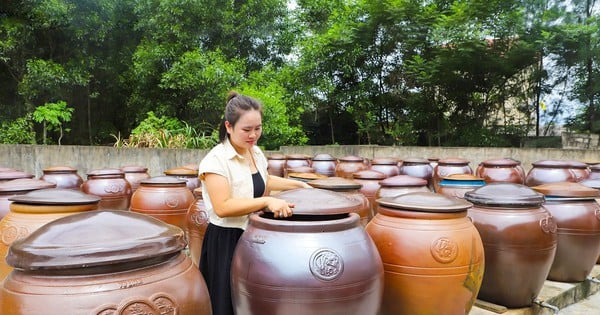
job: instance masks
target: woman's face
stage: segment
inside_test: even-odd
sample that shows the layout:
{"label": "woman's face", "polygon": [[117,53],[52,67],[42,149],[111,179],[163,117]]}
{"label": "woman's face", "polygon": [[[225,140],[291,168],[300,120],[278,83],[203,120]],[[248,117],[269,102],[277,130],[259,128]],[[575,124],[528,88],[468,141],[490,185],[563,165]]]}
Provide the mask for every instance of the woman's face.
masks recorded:
{"label": "woman's face", "polygon": [[235,125],[233,126],[226,120],[225,124],[227,131],[230,137],[230,141],[238,153],[243,153],[251,148],[256,144],[261,135],[262,129],[262,120],[260,112],[256,110],[250,110],[243,113]]}

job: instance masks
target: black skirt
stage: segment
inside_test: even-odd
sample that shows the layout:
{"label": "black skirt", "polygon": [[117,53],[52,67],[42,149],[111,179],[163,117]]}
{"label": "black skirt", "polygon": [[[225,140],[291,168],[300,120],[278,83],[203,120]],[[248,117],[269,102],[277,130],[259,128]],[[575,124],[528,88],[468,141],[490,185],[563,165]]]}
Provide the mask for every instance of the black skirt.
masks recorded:
{"label": "black skirt", "polygon": [[205,280],[211,300],[213,315],[232,315],[234,314],[231,296],[230,270],[233,256],[237,243],[243,232],[243,229],[222,227],[209,223],[204,236],[199,265],[200,270]]}

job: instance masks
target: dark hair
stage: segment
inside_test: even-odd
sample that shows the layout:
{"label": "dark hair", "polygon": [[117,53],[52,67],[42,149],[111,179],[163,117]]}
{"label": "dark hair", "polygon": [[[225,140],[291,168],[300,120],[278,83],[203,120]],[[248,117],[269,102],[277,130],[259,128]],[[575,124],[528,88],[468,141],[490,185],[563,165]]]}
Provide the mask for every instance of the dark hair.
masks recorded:
{"label": "dark hair", "polygon": [[237,122],[242,115],[244,113],[251,110],[255,110],[259,111],[262,118],[262,107],[261,103],[257,100],[253,98],[248,96],[242,95],[234,91],[230,91],[227,97],[225,111],[224,116],[219,129],[219,138],[220,142],[224,142],[225,139],[229,137],[225,125],[225,121],[228,121],[233,128]]}

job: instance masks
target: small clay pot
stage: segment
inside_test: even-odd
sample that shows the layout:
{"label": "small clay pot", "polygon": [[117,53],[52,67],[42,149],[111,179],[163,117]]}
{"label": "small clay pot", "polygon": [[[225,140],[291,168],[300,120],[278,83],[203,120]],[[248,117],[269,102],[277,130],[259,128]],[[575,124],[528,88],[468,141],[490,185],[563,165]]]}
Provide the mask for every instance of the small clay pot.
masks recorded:
{"label": "small clay pot", "polygon": [[268,165],[268,173],[275,176],[284,177],[284,172],[286,161],[285,162],[286,159],[284,155],[280,154],[274,154],[267,157]]}
{"label": "small clay pot", "polygon": [[125,178],[125,174],[122,170],[115,168],[107,168],[94,170],[87,173],[87,180],[81,185],[81,189],[84,193],[94,195],[100,197],[99,209],[128,210],[132,191],[130,183]]}
{"label": "small clay pot", "polygon": [[311,167],[315,170],[316,173],[327,176],[327,177],[331,177],[335,176],[335,171],[337,164],[337,159],[329,154],[324,153],[315,155],[312,159]]}
{"label": "small clay pot", "polygon": [[78,173],[77,169],[67,166],[54,166],[43,169],[43,174],[39,179],[56,184],[56,188],[62,188],[69,189],[80,190],[82,185],[84,181],[82,177]]}
{"label": "small clay pot", "polygon": [[542,160],[532,163],[532,167],[527,174],[525,181],[526,186],[536,186],[550,183],[565,182],[577,182],[583,179],[580,171],[575,171],[573,161],[563,160]]}
{"label": "small clay pot", "polygon": [[337,177],[340,177],[349,179],[353,179],[353,173],[364,170],[368,169],[368,165],[365,161],[365,158],[360,157],[356,156],[346,156],[339,159],[335,172]]}
{"label": "small clay pot", "polygon": [[399,175],[406,175],[414,177],[421,178],[427,181],[427,185],[431,187],[431,181],[433,174],[433,168],[429,160],[422,158],[411,158],[403,160],[399,170]]}
{"label": "small clay pot", "polygon": [[414,192],[428,192],[430,191],[427,185],[427,180],[417,177],[406,175],[398,175],[396,176],[390,177],[380,181],[379,183],[380,187],[376,194],[376,199],[383,198],[393,198],[403,194]]}
{"label": "small clay pot", "polygon": [[524,184],[525,178],[525,174],[520,162],[512,159],[502,158],[500,159],[490,159],[482,162],[478,167],[476,171],[476,176],[484,179],[486,183],[505,182],[519,184]]}
{"label": "small clay pot", "polygon": [[380,172],[372,170],[365,170],[353,173],[353,180],[361,184],[360,192],[369,200],[370,207],[373,214],[376,214],[376,205],[377,193],[381,186],[380,186],[379,182],[386,179],[386,175]]}
{"label": "small clay pot", "polygon": [[310,167],[310,160],[308,156],[303,154],[288,154],[286,156],[284,172],[284,177],[287,177],[287,175],[290,169],[294,169],[300,167]]}
{"label": "small clay pot", "polygon": [[164,173],[164,175],[176,178],[185,180],[187,188],[192,192],[197,188],[201,186],[201,183],[197,173],[200,172],[196,169],[181,167],[177,167],[175,168],[167,169]]}
{"label": "small clay pot", "polygon": [[124,166],[120,168],[125,174],[125,178],[130,184],[132,189],[132,193],[136,191],[140,185],[140,181],[147,179],[151,177],[148,172],[148,168],[141,166],[131,165],[127,165],[129,166]]}
{"label": "small clay pot", "polygon": [[392,158],[375,158],[371,160],[369,168],[371,170],[377,171],[384,174],[388,177],[399,175],[398,159]]}
{"label": "small clay pot", "polygon": [[444,159],[440,159],[437,166],[433,170],[432,182],[433,190],[438,193],[439,188],[439,184],[442,178],[455,174],[468,174],[473,175],[473,171],[469,164],[470,163],[468,160],[460,158],[448,158]]}

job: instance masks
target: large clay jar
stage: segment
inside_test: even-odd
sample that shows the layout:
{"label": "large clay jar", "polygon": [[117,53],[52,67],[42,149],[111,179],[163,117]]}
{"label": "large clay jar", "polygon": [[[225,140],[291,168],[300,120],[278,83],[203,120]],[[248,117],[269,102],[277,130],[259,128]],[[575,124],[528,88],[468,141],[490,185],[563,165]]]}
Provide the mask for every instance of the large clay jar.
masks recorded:
{"label": "large clay jar", "polygon": [[369,201],[370,208],[373,215],[376,213],[376,205],[377,193],[381,186],[380,186],[379,182],[386,179],[386,175],[380,172],[372,170],[364,170],[354,173],[353,174],[353,180],[360,184],[362,186],[359,190]]}
{"label": "large clay jar", "polygon": [[287,177],[287,173],[292,169],[300,167],[310,167],[310,161],[309,157],[303,154],[287,154],[286,157],[284,172],[284,176]]}
{"label": "large clay jar", "polygon": [[366,227],[367,233],[371,236],[377,247],[384,265],[385,275],[384,280],[385,286],[380,315],[413,314],[468,314],[475,301],[481,285],[484,268],[484,257],[482,241],[474,225],[467,216],[467,210],[472,204],[464,200],[430,192],[419,192],[406,194],[391,198],[378,198],[378,213]]}
{"label": "large clay jar", "polygon": [[398,173],[401,175],[406,175],[419,178],[425,179],[430,187],[433,174],[433,168],[429,160],[422,158],[411,158],[403,160]]}
{"label": "large clay jar", "polygon": [[286,160],[285,156],[281,154],[273,154],[267,157],[268,165],[268,174],[276,176],[283,177],[285,176],[284,172]]}
{"label": "large clay jar", "polygon": [[490,159],[482,162],[478,167],[475,176],[485,179],[486,183],[505,182],[519,184],[524,184],[525,178],[524,170],[520,166],[520,162],[512,159],[501,158],[499,159]]}
{"label": "large clay jar", "polygon": [[323,314],[344,315],[353,314],[376,315],[379,308],[383,289],[383,269],[381,260],[371,239],[360,225],[358,216],[355,212],[362,206],[360,201],[336,192],[319,189],[296,189],[280,193],[277,197],[295,204],[294,214],[287,218],[275,219],[271,213],[256,213],[250,215],[249,224],[240,239],[234,254],[231,271],[232,297],[236,314],[253,315],[292,315]]}
{"label": "large clay jar", "polygon": [[311,167],[315,170],[316,173],[327,176],[327,177],[331,177],[335,176],[335,171],[337,164],[337,159],[329,154],[323,153],[315,155],[312,159]]}
{"label": "large clay jar", "polygon": [[465,193],[486,185],[486,181],[481,178],[470,174],[453,174],[442,178],[439,184],[438,193],[452,197],[463,198]]}
{"label": "large clay jar", "polygon": [[32,174],[23,171],[15,170],[5,170],[7,171],[0,172],[0,182],[8,181],[16,179],[28,178],[32,178],[36,177]]}
{"label": "large clay jar", "polygon": [[198,169],[195,169],[183,167],[177,167],[175,168],[167,169],[164,173],[164,175],[172,177],[179,179],[182,179],[186,181],[186,185],[192,193],[196,188],[201,187],[201,183],[198,174]]}
{"label": "large clay jar", "polygon": [[340,177],[349,179],[353,179],[353,173],[364,170],[368,169],[368,165],[365,163],[365,159],[361,157],[355,156],[346,156],[339,159],[335,172],[337,177]]}
{"label": "large clay jar", "polygon": [[[69,189],[50,188],[48,189],[41,189],[32,191],[22,195],[18,195],[8,198],[12,202],[9,206],[10,210],[0,222],[0,257],[4,258],[10,245],[15,241],[25,237],[49,222],[60,218],[78,213],[97,209],[100,198],[96,196],[86,194],[80,191]],[[0,283],[9,273],[13,268],[7,265],[4,259],[0,259]]]}
{"label": "large clay jar", "polygon": [[131,165],[121,167],[121,169],[125,175],[125,179],[131,184],[132,193],[136,191],[140,184],[140,181],[147,179],[151,177],[148,172],[148,168],[141,166]]}
{"label": "large clay jar", "polygon": [[578,183],[566,182],[539,185],[531,188],[545,195],[544,207],[549,211],[554,218],[558,227],[557,231],[558,241],[556,254],[548,276],[548,280],[567,282],[580,282],[585,280],[594,266],[600,254],[600,206],[595,199],[600,197],[600,191]]}
{"label": "large clay jar", "polygon": [[122,211],[101,210],[88,212],[58,219],[42,227],[28,237],[12,244],[6,259],[15,269],[6,279],[0,291],[0,313],[7,315],[45,314],[49,315],[70,314],[164,314],[211,315],[211,308],[207,288],[200,272],[182,251],[186,244],[182,230],[145,215]]}
{"label": "large clay jar", "polygon": [[10,197],[18,195],[22,195],[34,190],[54,188],[57,184],[48,182],[41,180],[30,178],[23,178],[2,182],[0,182],[0,220],[11,210],[9,206],[11,202],[9,199]]}
{"label": "large clay jar", "polygon": [[195,200],[190,206],[186,215],[186,230],[185,230],[188,242],[188,246],[191,259],[195,266],[199,266],[199,261],[202,248],[203,239],[209,222],[209,218],[202,195],[201,188],[195,188],[194,193]]}
{"label": "large clay jar", "polygon": [[438,164],[433,171],[432,181],[433,191],[437,192],[439,188],[439,183],[443,178],[453,174],[468,174],[473,175],[473,170],[470,166],[468,160],[459,158],[449,158],[445,159],[439,159]]}
{"label": "large clay jar", "polygon": [[572,161],[562,160],[541,160],[532,163],[532,167],[527,174],[525,181],[526,186],[536,186],[549,183],[564,182],[578,182],[578,175],[572,168]]}
{"label": "large clay jar", "polygon": [[43,169],[43,174],[39,179],[56,184],[56,188],[62,188],[69,189],[80,190],[82,185],[84,181],[82,177],[78,173],[77,169],[67,166],[54,166]]}
{"label": "large clay jar", "polygon": [[468,210],[468,215],[472,220],[483,241],[486,265],[481,289],[478,295],[479,299],[512,308],[520,308],[532,305],[542,288],[550,270],[556,252],[557,244],[556,223],[548,211],[542,207],[544,196],[528,187],[521,184],[507,183],[492,183],[474,190],[465,194],[465,199],[475,205]]}
{"label": "large clay jar", "polygon": [[140,186],[132,196],[131,201],[130,211],[146,214],[168,223],[179,227],[184,231],[186,228],[186,216],[190,207],[195,201],[194,194],[188,189],[186,180],[168,176],[155,176],[140,182]]}
{"label": "large clay jar", "polygon": [[[428,192],[430,191],[427,185],[427,180],[417,177],[406,175],[396,175],[398,176],[389,177],[379,182],[380,187],[376,194],[376,199],[383,198],[391,198],[396,197],[403,194],[414,192]],[[377,210],[377,204],[375,208]]]}
{"label": "large clay jar", "polygon": [[99,209],[128,210],[132,191],[130,183],[125,178],[125,174],[122,170],[115,168],[107,168],[94,170],[87,173],[87,180],[81,185],[81,189],[84,193],[94,195],[100,197]]}
{"label": "large clay jar", "polygon": [[380,172],[384,174],[388,177],[399,175],[398,159],[393,158],[373,158],[370,163],[369,169]]}
{"label": "large clay jar", "polygon": [[360,192],[362,185],[356,181],[350,179],[338,177],[328,177],[319,179],[306,182],[313,187],[322,189],[341,193],[350,198],[357,200],[362,205],[355,211],[360,217],[360,221],[363,228],[372,219],[373,215],[369,201],[365,195]]}

